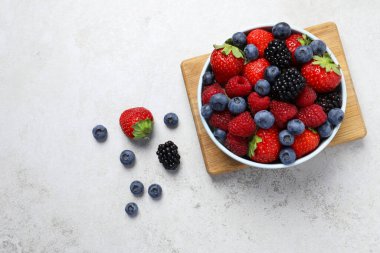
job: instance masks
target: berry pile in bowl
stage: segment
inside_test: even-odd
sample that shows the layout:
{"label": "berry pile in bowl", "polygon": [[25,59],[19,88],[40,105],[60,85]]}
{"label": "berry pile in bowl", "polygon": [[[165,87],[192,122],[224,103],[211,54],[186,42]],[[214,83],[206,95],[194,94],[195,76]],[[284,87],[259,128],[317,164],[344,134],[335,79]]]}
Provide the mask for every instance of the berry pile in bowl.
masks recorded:
{"label": "berry pile in bowl", "polygon": [[327,146],[336,134],[344,117],[346,102],[346,87],[342,71],[335,57],[323,41],[305,30],[289,26],[286,22],[282,22],[275,25],[259,26],[243,32],[235,33],[221,45],[215,45],[212,53],[205,64],[200,77],[198,89],[198,105],[202,123],[213,142],[227,155],[240,162],[251,166],[271,169],[288,167],[300,164],[315,156]]}

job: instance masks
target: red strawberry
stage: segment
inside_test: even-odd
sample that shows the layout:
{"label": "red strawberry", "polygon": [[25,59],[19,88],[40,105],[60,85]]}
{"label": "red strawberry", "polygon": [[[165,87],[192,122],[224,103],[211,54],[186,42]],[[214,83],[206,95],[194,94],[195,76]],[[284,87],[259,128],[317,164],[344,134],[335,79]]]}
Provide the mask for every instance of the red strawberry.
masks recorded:
{"label": "red strawberry", "polygon": [[220,112],[213,112],[212,116],[210,118],[209,123],[212,127],[222,129],[222,130],[227,131],[229,122],[233,119],[233,115],[227,110]]}
{"label": "red strawberry", "polygon": [[228,126],[228,130],[231,134],[242,137],[249,137],[253,135],[256,129],[256,126],[254,121],[250,113],[248,112],[244,112],[239,115],[229,122]]}
{"label": "red strawberry", "polygon": [[323,124],[327,120],[327,116],[323,109],[320,105],[314,104],[300,109],[299,113],[298,114],[298,118],[308,127],[315,128]]}
{"label": "red strawberry", "polygon": [[274,39],[273,34],[269,32],[262,29],[255,29],[250,32],[247,37],[247,44],[254,44],[257,48],[259,52],[259,56],[262,57],[264,56],[264,51],[267,47],[269,43],[270,42]]}
{"label": "red strawberry", "polygon": [[294,64],[296,63],[295,57],[294,55],[295,51],[298,47],[302,45],[306,45],[310,44],[311,40],[304,34],[303,35],[299,34],[293,34],[288,38],[287,38],[285,42],[288,48],[292,55],[292,59]]}
{"label": "red strawberry", "polygon": [[203,104],[207,104],[209,103],[212,96],[219,93],[224,93],[224,91],[222,87],[217,83],[215,83],[213,84],[205,87],[202,93],[202,102]]}
{"label": "red strawberry", "polygon": [[259,111],[264,110],[265,110],[269,107],[270,103],[270,99],[268,96],[262,97],[255,92],[252,92],[248,97],[248,104],[251,111],[254,114]]}
{"label": "red strawberry", "polygon": [[231,78],[235,76],[240,74],[243,69],[244,63],[244,57],[240,49],[237,48],[228,44],[224,44],[221,46],[214,46],[215,50],[212,52],[210,61],[212,69],[214,73],[216,81],[222,84],[224,84]]}
{"label": "red strawberry", "polygon": [[316,101],[317,96],[316,92],[309,86],[306,86],[297,97],[295,102],[298,107],[305,107],[314,104],[315,99]]}
{"label": "red strawberry", "polygon": [[256,82],[260,79],[264,79],[264,74],[265,70],[270,64],[267,60],[263,58],[259,58],[258,60],[252,61],[244,66],[243,74],[250,82],[253,88],[255,86]]}
{"label": "red strawberry", "polygon": [[297,115],[297,107],[294,105],[289,103],[273,100],[270,105],[270,110],[274,116],[276,125],[281,129],[286,127],[286,123]]}
{"label": "red strawberry", "polygon": [[137,108],[132,108],[124,111],[121,115],[119,121],[123,132],[130,138],[135,139],[139,139],[147,137],[152,132],[153,128],[153,117],[150,111],[143,107],[135,107]]}
{"label": "red strawberry", "polygon": [[225,87],[225,90],[227,94],[230,98],[237,97],[241,97],[248,96],[252,90],[252,85],[251,87],[249,80],[242,76],[235,76],[229,80]]}
{"label": "red strawberry", "polygon": [[278,135],[279,134],[278,130],[274,127],[268,129],[259,129],[249,144],[249,148],[248,155],[253,161],[261,163],[270,163],[277,160],[280,150],[281,146]]}
{"label": "red strawberry", "polygon": [[225,145],[230,151],[239,156],[243,156],[247,154],[248,152],[248,146],[249,140],[250,139],[237,136],[231,135],[233,134],[228,133],[227,136],[225,143]]}
{"label": "red strawberry", "polygon": [[341,80],[341,74],[339,69],[339,65],[336,65],[327,53],[321,57],[322,56],[314,56],[313,61],[304,65],[301,70],[302,74],[305,78],[307,82],[316,92],[321,93],[325,93],[333,91],[339,84]]}
{"label": "red strawberry", "polygon": [[306,129],[302,134],[298,135],[295,136],[295,139],[293,144],[292,147],[296,154],[296,158],[300,158],[316,149],[318,146],[320,141],[320,137],[316,131],[308,129]]}

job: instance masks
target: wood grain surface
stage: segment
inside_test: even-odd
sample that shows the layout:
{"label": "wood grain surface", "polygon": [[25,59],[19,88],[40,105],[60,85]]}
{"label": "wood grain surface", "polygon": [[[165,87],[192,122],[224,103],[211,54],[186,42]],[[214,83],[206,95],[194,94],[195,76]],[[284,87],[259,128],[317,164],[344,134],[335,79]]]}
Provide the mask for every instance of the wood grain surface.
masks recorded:
{"label": "wood grain surface", "polygon": [[[335,23],[329,22],[306,28],[306,30],[323,40],[333,52],[338,60],[344,73],[347,89],[347,104],[345,118],[337,134],[330,144],[330,146],[356,140],[362,138],[366,135],[366,129],[354,88],[353,84],[347,64],[344,52],[337,27]],[[234,171],[240,169],[247,168],[247,165],[242,164],[232,159],[221,151],[210,139],[201,122],[197,102],[197,89],[199,77],[204,64],[208,56],[208,54],[186,60],[181,63],[181,68],[186,88],[200,143],[207,171],[211,174],[219,174]]]}

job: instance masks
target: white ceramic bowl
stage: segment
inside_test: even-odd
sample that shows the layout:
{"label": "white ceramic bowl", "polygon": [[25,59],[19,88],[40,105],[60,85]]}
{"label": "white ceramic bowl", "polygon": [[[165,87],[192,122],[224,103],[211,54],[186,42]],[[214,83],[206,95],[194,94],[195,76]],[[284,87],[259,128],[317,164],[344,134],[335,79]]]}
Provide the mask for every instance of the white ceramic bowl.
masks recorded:
{"label": "white ceramic bowl", "polygon": [[[339,130],[340,125],[336,126],[333,131],[332,135],[328,138],[322,141],[316,150],[305,156],[297,160],[293,163],[289,165],[285,165],[281,163],[275,163],[267,164],[259,163],[240,157],[236,155],[230,151],[218,141],[214,136],[210,128],[205,119],[201,116],[201,121],[209,136],[218,148],[233,159],[241,163],[245,164],[249,166],[262,168],[267,169],[274,169],[285,168],[294,166],[299,165],[310,159],[314,157],[322,151],[331,141]],[[198,104],[199,114],[201,115],[201,111],[202,103],[201,99],[202,87],[202,77],[208,67],[210,63],[210,56],[205,63],[200,76],[198,84],[197,98]],[[342,96],[342,105],[341,109],[345,112],[347,96],[345,78],[341,69],[342,80],[341,78]],[[302,29],[292,26],[291,26],[293,31],[298,33],[305,34],[309,37],[314,40],[318,39],[317,37],[310,33]],[[265,29],[270,29],[274,26],[266,24],[264,25],[259,25],[244,31],[248,32],[254,29],[260,28]],[[327,46],[327,51],[330,55],[333,61],[338,64],[338,62],[335,56]]]}

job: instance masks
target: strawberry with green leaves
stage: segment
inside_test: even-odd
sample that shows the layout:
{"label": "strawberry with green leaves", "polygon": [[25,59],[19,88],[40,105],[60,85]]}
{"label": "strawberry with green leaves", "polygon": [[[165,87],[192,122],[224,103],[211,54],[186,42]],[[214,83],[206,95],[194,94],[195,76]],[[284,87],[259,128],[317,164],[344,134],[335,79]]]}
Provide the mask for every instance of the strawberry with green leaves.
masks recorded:
{"label": "strawberry with green leaves", "polygon": [[242,51],[238,48],[229,44],[225,43],[222,45],[214,45],[214,50],[211,55],[210,62],[215,78],[218,83],[223,84],[227,83],[229,79],[241,73],[243,69],[244,63],[244,55]]}
{"label": "strawberry with green leaves", "polygon": [[269,129],[261,129],[261,128],[257,131],[255,136],[254,136],[249,144],[249,148],[248,155],[253,161],[261,163],[269,163],[273,162],[278,159],[279,151],[280,153],[281,146],[278,135],[280,135],[276,127],[273,127]]}
{"label": "strawberry with green leaves", "polygon": [[307,82],[316,92],[321,93],[326,93],[331,92],[340,84],[341,78],[340,66],[334,63],[334,62],[331,58],[327,52],[322,56],[313,56],[313,61],[310,62],[304,65],[301,70],[302,74],[305,78]]}
{"label": "strawberry with green leaves", "polygon": [[153,122],[154,120],[151,112],[147,109],[143,107],[137,107],[135,108],[131,108],[124,111],[121,115],[119,120],[122,130],[126,136],[132,139],[140,139],[147,138],[151,133],[153,129]]}

